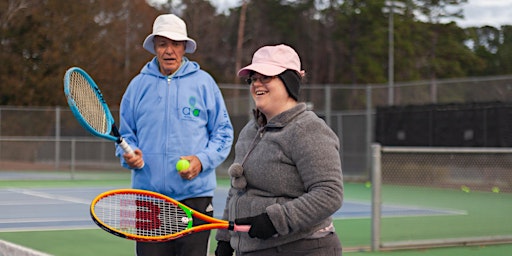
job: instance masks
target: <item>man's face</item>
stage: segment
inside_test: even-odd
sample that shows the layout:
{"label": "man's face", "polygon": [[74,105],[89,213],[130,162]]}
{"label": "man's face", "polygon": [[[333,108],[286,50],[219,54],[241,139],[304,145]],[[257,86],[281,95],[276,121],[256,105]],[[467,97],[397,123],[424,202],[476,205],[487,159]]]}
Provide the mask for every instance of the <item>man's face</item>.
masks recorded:
{"label": "man's face", "polygon": [[186,41],[176,41],[160,36],[154,36],[154,45],[157,59],[159,63],[160,67],[160,72],[165,75],[169,75],[175,72],[180,66],[182,61],[182,57],[184,56],[185,52]]}

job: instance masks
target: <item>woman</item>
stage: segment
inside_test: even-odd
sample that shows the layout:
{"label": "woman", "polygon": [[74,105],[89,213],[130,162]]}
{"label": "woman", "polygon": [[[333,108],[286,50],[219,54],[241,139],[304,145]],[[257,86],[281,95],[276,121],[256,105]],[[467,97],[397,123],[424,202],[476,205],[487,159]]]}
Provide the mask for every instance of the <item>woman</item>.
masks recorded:
{"label": "woman", "polygon": [[325,123],[311,111],[306,110],[306,104],[298,102],[300,84],[304,73],[301,69],[300,59],[295,50],[283,44],[274,46],[264,46],[254,53],[252,63],[238,72],[238,76],[247,78],[256,108],[254,112],[255,116],[241,131],[235,147],[235,161],[229,169],[231,180],[231,187],[227,200],[223,218],[241,225],[252,225],[248,233],[219,230],[216,236],[218,243],[215,255],[219,256],[236,255],[252,256],[257,255],[341,255],[342,248],[330,216],[341,207],[343,199],[343,184],[338,137]]}

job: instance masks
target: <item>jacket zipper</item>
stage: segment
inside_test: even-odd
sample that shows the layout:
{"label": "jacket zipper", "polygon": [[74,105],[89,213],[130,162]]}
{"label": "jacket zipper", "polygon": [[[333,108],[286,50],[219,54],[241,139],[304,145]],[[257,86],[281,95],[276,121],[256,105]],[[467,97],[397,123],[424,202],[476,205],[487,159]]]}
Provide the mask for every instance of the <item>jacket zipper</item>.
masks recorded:
{"label": "jacket zipper", "polygon": [[[171,80],[172,80],[171,76],[167,76],[166,78],[167,82],[166,91],[165,97],[166,97],[165,102],[168,102],[171,89]],[[169,116],[169,104],[165,104],[165,118],[164,116],[165,124],[165,130],[168,131],[169,129],[169,119],[166,117]],[[166,166],[167,157],[166,157],[168,149],[168,145],[169,145],[167,136],[166,134],[165,143],[165,149],[164,156],[161,161],[163,161],[162,166]],[[164,191],[167,186],[166,182],[166,178],[163,181],[164,188],[162,188]],[[164,170],[163,176],[165,177],[166,174]]]}

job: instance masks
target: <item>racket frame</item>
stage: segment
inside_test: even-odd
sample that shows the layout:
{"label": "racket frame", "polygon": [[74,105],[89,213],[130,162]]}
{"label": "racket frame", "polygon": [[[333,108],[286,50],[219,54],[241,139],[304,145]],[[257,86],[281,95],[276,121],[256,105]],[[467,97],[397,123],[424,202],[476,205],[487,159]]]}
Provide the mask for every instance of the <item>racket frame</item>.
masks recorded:
{"label": "racket frame", "polygon": [[[123,149],[125,153],[134,154],[132,148],[126,143],[122,137],[121,137],[112,114],[98,86],[87,72],[78,67],[71,67],[66,72],[64,78],[64,92],[69,106],[74,116],[78,121],[81,126],[93,135],[102,138],[112,141],[115,141]],[[97,98],[102,108],[107,124],[105,132],[100,132],[90,125],[81,114],[71,91],[71,75],[76,72],[80,74],[86,81]],[[115,136],[110,135],[111,133]]]}
{"label": "racket frame", "polygon": [[[102,229],[114,235],[127,239],[146,242],[157,242],[173,240],[193,233],[215,229],[225,229],[237,231],[246,232],[249,230],[250,226],[242,225],[239,226],[225,220],[221,220],[198,212],[174,199],[158,193],[150,191],[137,189],[118,189],[112,190],[99,194],[96,198],[94,198],[90,206],[90,215],[94,222]],[[189,219],[188,227],[181,231],[174,233],[161,236],[146,236],[129,233],[111,226],[101,220],[95,212],[95,205],[102,199],[117,194],[131,194],[151,197],[162,200],[180,207],[186,214]],[[196,226],[192,226],[192,217],[200,219],[209,223]]]}

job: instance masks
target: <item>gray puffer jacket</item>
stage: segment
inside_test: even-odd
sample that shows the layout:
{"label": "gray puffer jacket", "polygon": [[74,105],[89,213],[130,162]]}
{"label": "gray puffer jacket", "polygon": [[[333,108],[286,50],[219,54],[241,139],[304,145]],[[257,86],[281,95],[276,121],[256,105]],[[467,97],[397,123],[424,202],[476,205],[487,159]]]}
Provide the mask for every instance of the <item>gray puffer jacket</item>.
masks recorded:
{"label": "gray puffer jacket", "polygon": [[305,103],[300,103],[294,107],[276,116],[263,125],[254,120],[250,121],[241,131],[235,147],[235,160],[229,170],[232,182],[222,219],[233,221],[238,218],[254,216],[267,212],[279,235],[265,240],[250,237],[247,233],[218,230],[216,239],[220,241],[230,241],[233,248],[237,251],[246,252],[270,248],[308,237],[317,231],[330,225],[332,221],[330,216],[341,207],[343,199],[343,182],[338,137],[313,111],[307,111]]}

